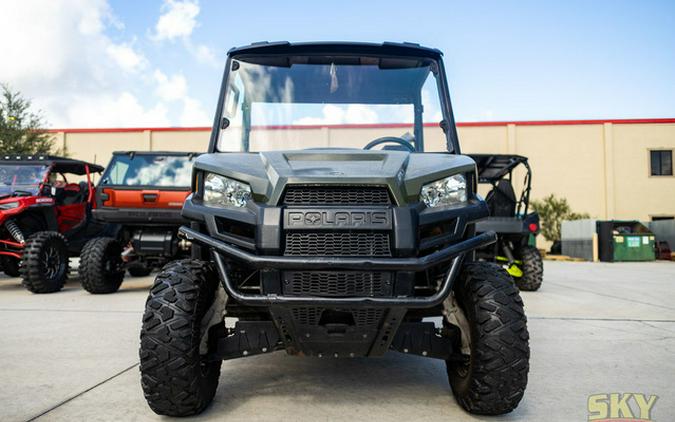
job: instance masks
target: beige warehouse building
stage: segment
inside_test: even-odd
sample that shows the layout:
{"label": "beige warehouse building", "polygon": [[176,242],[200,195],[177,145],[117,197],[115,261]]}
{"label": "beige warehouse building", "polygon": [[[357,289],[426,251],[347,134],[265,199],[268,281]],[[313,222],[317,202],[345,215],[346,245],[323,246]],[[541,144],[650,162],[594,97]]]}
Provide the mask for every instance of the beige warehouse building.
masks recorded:
{"label": "beige warehouse building", "polygon": [[[574,211],[589,213],[595,219],[638,219],[647,221],[675,217],[675,182],[672,159],[675,148],[675,119],[659,119],[492,122],[458,123],[458,129],[463,153],[504,153],[528,156],[533,172],[532,198],[540,198],[552,193],[568,199]],[[205,151],[209,142],[210,128],[193,128],[73,129],[60,129],[52,131],[58,147],[66,149],[71,156],[105,165],[114,150],[154,150]],[[344,146],[359,140],[351,146],[360,147],[363,140],[376,138],[382,134],[384,126],[375,124],[265,127],[256,128],[257,132],[272,131],[275,139],[282,145],[287,131],[294,131],[294,137],[302,140],[299,144],[290,147],[332,146]],[[443,150],[443,138],[439,128],[432,127],[425,136],[428,149]],[[404,134],[406,125],[401,125]]]}

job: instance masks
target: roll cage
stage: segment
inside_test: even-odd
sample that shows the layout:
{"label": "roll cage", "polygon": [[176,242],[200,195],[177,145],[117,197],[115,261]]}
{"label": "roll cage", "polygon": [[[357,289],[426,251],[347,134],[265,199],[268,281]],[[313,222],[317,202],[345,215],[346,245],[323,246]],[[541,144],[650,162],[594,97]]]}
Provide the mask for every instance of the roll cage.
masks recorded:
{"label": "roll cage", "polygon": [[532,172],[527,157],[518,155],[496,154],[468,154],[476,162],[478,177],[478,183],[488,183],[492,185],[492,192],[500,192],[498,185],[503,180],[507,181],[512,191],[513,181],[513,170],[522,164],[526,172],[520,197],[516,199],[516,203],[515,216],[522,216],[527,215],[529,206],[531,187],[531,180]]}
{"label": "roll cage", "polygon": [[78,160],[55,156],[46,155],[42,156],[8,156],[0,158],[0,165],[4,164],[11,165],[42,165],[47,167],[39,187],[37,196],[41,196],[44,186],[48,184],[49,175],[55,173],[60,175],[71,174],[87,177],[87,184],[89,192],[87,202],[91,202],[93,195],[93,183],[91,179],[91,173],[102,173],[105,168],[99,165]]}

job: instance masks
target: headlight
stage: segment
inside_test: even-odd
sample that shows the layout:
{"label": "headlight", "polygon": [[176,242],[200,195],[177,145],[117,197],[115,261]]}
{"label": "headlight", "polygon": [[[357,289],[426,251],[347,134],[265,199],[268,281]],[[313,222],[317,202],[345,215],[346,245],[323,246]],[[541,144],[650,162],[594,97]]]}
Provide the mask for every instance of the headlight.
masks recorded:
{"label": "headlight", "polygon": [[424,202],[429,207],[438,207],[459,204],[467,202],[467,187],[465,175],[456,174],[423,186],[420,195],[420,200]]}
{"label": "headlight", "polygon": [[17,201],[13,202],[10,202],[2,204],[0,204],[0,209],[5,210],[13,209],[18,207],[19,206],[19,202]]}
{"label": "headlight", "polygon": [[244,207],[251,196],[251,190],[249,185],[223,176],[211,173],[207,173],[204,182],[204,191],[203,200],[205,205],[219,207],[227,206]]}

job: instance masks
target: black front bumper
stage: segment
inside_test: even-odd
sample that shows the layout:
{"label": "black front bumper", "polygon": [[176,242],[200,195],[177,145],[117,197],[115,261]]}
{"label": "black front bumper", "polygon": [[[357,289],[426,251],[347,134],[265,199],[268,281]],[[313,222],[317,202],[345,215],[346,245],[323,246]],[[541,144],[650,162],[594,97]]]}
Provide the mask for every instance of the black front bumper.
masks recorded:
{"label": "black front bumper", "polygon": [[[473,251],[494,243],[497,237],[493,231],[474,236],[473,225],[488,214],[486,204],[478,198],[471,198],[468,204],[442,209],[430,209],[418,204],[370,207],[264,205],[251,203],[241,210],[205,207],[199,199],[187,198],[182,214],[193,222],[190,227],[179,228],[179,235],[195,244],[194,256],[214,261],[221,282],[228,296],[228,315],[239,318],[239,326],[222,338],[214,358],[228,358],[282,348],[292,354],[341,357],[378,356],[391,349],[446,359],[452,351],[450,338],[439,334],[430,323],[418,322],[425,316],[441,316],[441,304],[451,293],[465,257]],[[309,244],[303,239],[291,245],[288,240],[298,233],[357,234],[385,234],[389,240],[386,249],[360,249],[359,253],[351,254],[351,249],[340,249],[338,253],[320,252],[312,248],[288,249]],[[373,219],[342,227],[333,222],[339,212],[354,215],[385,210],[381,226]],[[348,284],[351,289],[331,289],[340,277],[363,277],[357,282],[340,284],[341,288]],[[305,218],[310,214],[325,214],[326,221]],[[296,277],[309,277],[307,284],[296,284]],[[241,277],[242,267],[255,278]],[[253,345],[245,350],[240,350],[240,343]],[[296,214],[305,216],[298,225]],[[265,342],[253,341],[265,337]]]}
{"label": "black front bumper", "polygon": [[[179,235],[192,242],[211,248],[224,287],[229,296],[241,304],[253,306],[292,305],[302,306],[313,305],[347,307],[359,306],[378,307],[428,308],[440,304],[449,294],[460,267],[461,262],[465,254],[471,251],[491,244],[496,241],[496,234],[492,232],[484,233],[444,248],[420,258],[351,258],[329,257],[307,257],[265,256],[255,255],[184,226],[179,229]],[[252,268],[281,270],[290,269],[304,270],[331,269],[377,271],[422,271],[452,260],[451,266],[442,284],[434,295],[422,297],[355,297],[343,298],[304,296],[258,295],[244,294],[237,289],[228,276],[224,256],[243,262]]]}
{"label": "black front bumper", "polygon": [[[183,215],[194,222],[191,228],[184,226],[179,229],[180,236],[210,251],[210,256],[217,266],[222,283],[229,296],[241,305],[268,307],[278,305],[286,306],[431,308],[441,303],[449,295],[465,254],[496,242],[496,234],[490,231],[474,237],[472,225],[489,214],[485,202],[476,197],[471,197],[466,204],[438,209],[425,207],[420,204],[374,207],[264,205],[252,202],[242,209],[207,207],[199,199],[189,195],[184,204]],[[264,276],[276,277],[273,287],[289,272],[389,273],[395,286],[385,294],[372,294],[331,295],[320,292],[289,294],[282,288],[266,288]],[[356,255],[322,253],[295,255],[288,255],[288,235],[298,233],[367,233],[385,233],[390,239],[388,254],[374,256],[365,250]],[[298,222],[294,219],[295,214],[305,215],[326,213],[335,220],[337,213],[376,212],[382,210],[382,224],[378,227],[373,220],[363,221],[357,226],[338,225],[328,219],[312,225],[310,220]],[[232,262],[262,274],[260,294],[242,291],[230,272]],[[415,276],[426,272],[435,272],[437,278],[420,295],[415,289]],[[404,287],[399,289],[400,279]]]}

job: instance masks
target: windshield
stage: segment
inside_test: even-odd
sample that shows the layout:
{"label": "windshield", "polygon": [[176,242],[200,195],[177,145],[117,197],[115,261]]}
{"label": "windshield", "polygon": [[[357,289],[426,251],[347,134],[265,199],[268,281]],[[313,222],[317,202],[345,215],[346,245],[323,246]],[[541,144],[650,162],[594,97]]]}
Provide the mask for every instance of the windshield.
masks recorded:
{"label": "windshield", "polygon": [[189,187],[191,183],[192,161],[192,156],[172,156],[140,154],[136,155],[115,155],[103,175],[101,183],[107,185],[146,186],[169,187]]}
{"label": "windshield", "polygon": [[395,57],[391,58],[339,56],[250,56],[232,59],[226,82],[222,116],[217,146],[218,151],[260,151],[317,148],[363,148],[372,141],[384,137],[389,139],[371,148],[422,151],[447,151],[447,138],[441,127],[443,117],[438,84],[438,64],[431,59]]}
{"label": "windshield", "polygon": [[27,196],[37,195],[40,185],[45,179],[46,173],[48,169],[48,165],[20,165],[0,164],[0,198],[14,195]]}

